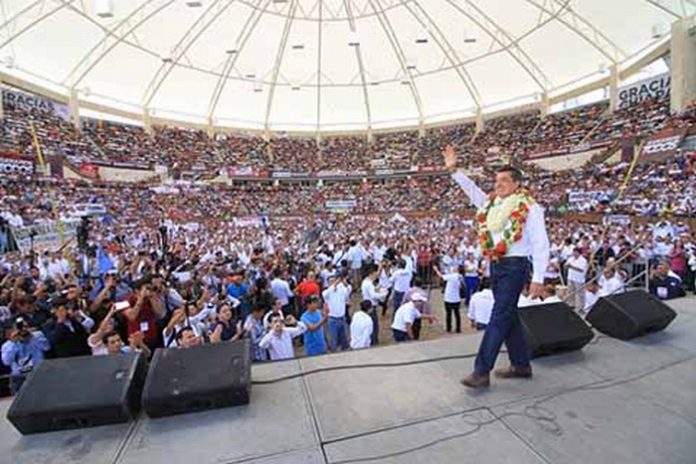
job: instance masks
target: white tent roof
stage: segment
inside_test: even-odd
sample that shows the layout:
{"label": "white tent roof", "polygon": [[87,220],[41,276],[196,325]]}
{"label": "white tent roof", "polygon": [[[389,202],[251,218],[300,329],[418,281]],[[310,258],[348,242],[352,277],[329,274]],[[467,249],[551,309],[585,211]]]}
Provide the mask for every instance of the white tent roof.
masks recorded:
{"label": "white tent roof", "polygon": [[[475,114],[477,106],[484,110],[538,101],[543,92],[565,91],[602,76],[611,64],[626,65],[668,36],[671,21],[696,13],[696,1],[685,0],[243,0],[1,0],[0,59],[7,72],[38,81],[65,94],[76,88],[80,98],[139,113],[148,108],[154,117],[227,126],[281,130],[324,130],[393,127],[465,117]],[[96,5],[113,4],[111,18],[97,15]]]}

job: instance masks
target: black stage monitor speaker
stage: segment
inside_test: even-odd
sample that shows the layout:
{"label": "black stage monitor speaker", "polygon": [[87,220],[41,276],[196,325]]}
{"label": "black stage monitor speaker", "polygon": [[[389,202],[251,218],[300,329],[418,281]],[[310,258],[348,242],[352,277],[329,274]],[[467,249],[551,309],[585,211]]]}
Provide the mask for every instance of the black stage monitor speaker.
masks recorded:
{"label": "black stage monitor speaker", "polygon": [[549,303],[551,304],[538,305],[520,308],[519,313],[526,340],[532,357],[537,357],[565,351],[579,350],[585,346],[594,336],[593,332],[580,316],[575,313],[572,308],[565,303]]}
{"label": "black stage monitor speaker", "polygon": [[595,328],[601,332],[613,337],[626,340],[649,333],[662,330],[668,326],[676,316],[676,312],[653,295],[641,290],[633,290],[600,298],[586,317],[587,321]]}
{"label": "black stage monitor speaker", "polygon": [[141,353],[116,355],[75,357],[45,360],[30,373],[8,412],[7,418],[21,433],[25,434],[126,422],[134,418],[140,409],[140,400],[147,369],[146,359]]}
{"label": "black stage monitor speaker", "polygon": [[241,405],[249,402],[251,378],[251,364],[249,339],[220,343],[188,348],[157,349],[153,358],[144,388],[143,399],[143,408],[150,417],[160,417],[196,411]]}

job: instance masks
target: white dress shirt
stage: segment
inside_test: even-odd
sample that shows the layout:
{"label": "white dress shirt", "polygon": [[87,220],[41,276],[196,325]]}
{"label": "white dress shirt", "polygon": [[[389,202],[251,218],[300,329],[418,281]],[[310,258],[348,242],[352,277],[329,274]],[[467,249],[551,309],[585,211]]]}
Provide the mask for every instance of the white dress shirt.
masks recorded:
{"label": "white dress shirt", "polygon": [[369,278],[365,278],[362,282],[361,288],[363,300],[368,300],[372,302],[373,306],[377,306],[381,301],[383,301],[387,294],[385,290],[377,291],[373,282]]}
{"label": "white dress shirt", "polygon": [[329,317],[334,317],[339,318],[344,317],[347,303],[351,292],[351,288],[341,282],[329,287],[321,294],[329,309]]}
{"label": "white dress shirt", "polygon": [[263,350],[268,348],[271,360],[281,360],[294,358],[295,355],[293,346],[292,339],[303,334],[306,330],[305,323],[299,322],[297,327],[284,327],[280,335],[276,334],[273,330],[270,331],[260,340],[259,345]]}
{"label": "white dress shirt", "polygon": [[[528,215],[522,231],[522,238],[518,241],[511,244],[507,252],[506,257],[532,257],[533,272],[532,281],[536,283],[543,283],[549,259],[550,247],[545,225],[544,212],[541,206],[535,202],[530,206]],[[487,196],[477,185],[460,170],[452,174],[452,178],[459,184],[475,206],[480,209],[487,202]],[[501,239],[503,231],[492,232],[493,242],[497,244]]]}
{"label": "white dress shirt", "polygon": [[416,308],[413,302],[409,302],[402,305],[396,312],[394,316],[394,320],[391,326],[392,329],[401,331],[406,333],[406,325],[413,325],[414,321],[422,316],[421,312]]}
{"label": "white dress shirt", "polygon": [[370,316],[363,311],[357,311],[352,315],[350,329],[351,338],[350,343],[350,347],[354,349],[370,348],[371,344],[371,339],[374,328],[373,327],[373,322]]}
{"label": "white dress shirt", "polygon": [[488,324],[490,319],[491,311],[494,305],[494,297],[492,291],[489,289],[485,289],[475,293],[471,297],[468,312],[468,318],[482,324]]}
{"label": "white dress shirt", "polygon": [[293,295],[288,282],[279,278],[274,278],[271,282],[270,286],[272,295],[280,301],[282,306],[286,306],[289,302],[289,300]]}
{"label": "white dress shirt", "polygon": [[410,283],[412,278],[412,274],[410,270],[403,268],[405,269],[398,269],[393,272],[391,278],[394,284],[394,291],[404,293],[410,289]]}
{"label": "white dress shirt", "polygon": [[588,265],[587,261],[582,255],[577,258],[572,256],[566,261],[567,265],[582,269],[579,271],[568,267],[568,281],[584,284],[585,283],[587,267]]}
{"label": "white dress shirt", "polygon": [[446,282],[445,286],[444,295],[444,302],[449,303],[460,303],[461,301],[460,290],[463,279],[459,273],[451,273],[443,275],[443,278]]}

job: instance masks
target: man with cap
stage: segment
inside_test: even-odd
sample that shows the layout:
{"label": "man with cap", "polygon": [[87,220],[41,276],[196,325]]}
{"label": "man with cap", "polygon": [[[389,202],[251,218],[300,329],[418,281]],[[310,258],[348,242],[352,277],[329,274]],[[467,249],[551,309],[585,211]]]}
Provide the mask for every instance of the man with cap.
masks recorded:
{"label": "man with cap", "polygon": [[392,325],[393,336],[396,342],[402,342],[414,339],[413,325],[416,320],[421,318],[435,322],[437,321],[436,316],[429,314],[423,314],[422,310],[428,298],[422,293],[416,293],[411,296],[411,300],[403,305],[396,311]]}
{"label": "man with cap", "polygon": [[323,327],[327,320],[329,312],[327,307],[322,311],[318,311],[321,304],[320,298],[316,295],[312,295],[307,298],[305,302],[307,306],[306,310],[301,316],[300,320],[308,329],[303,333],[305,352],[307,356],[313,356],[327,353],[327,349]]}
{"label": "man with cap", "polygon": [[45,354],[50,348],[50,344],[48,340],[41,331],[31,329],[25,319],[21,316],[16,318],[13,330],[11,331],[7,341],[2,345],[1,354],[3,364],[11,368],[10,379],[10,387],[12,394],[16,395],[24,382],[27,376],[39,363],[43,361]]}

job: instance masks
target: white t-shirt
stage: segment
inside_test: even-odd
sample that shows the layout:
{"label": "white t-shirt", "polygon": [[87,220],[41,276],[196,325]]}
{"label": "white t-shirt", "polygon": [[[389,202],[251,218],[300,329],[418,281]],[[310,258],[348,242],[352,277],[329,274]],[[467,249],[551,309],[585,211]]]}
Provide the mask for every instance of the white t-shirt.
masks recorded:
{"label": "white t-shirt", "polygon": [[412,302],[408,302],[400,307],[395,314],[393,323],[391,328],[399,331],[406,332],[406,324],[412,325],[416,319],[421,318],[421,313],[415,306]]}
{"label": "white t-shirt", "polygon": [[371,338],[373,331],[373,322],[370,316],[363,311],[357,311],[352,315],[350,327],[351,340],[350,341],[350,347],[354,349],[370,348],[371,344]]}
{"label": "white t-shirt", "polygon": [[410,289],[410,283],[412,278],[412,274],[409,270],[405,269],[396,269],[392,274],[392,279],[394,283],[394,291],[404,293]]}
{"label": "white t-shirt", "polygon": [[568,268],[568,280],[573,282],[578,283],[584,284],[586,279],[587,264],[587,260],[582,255],[577,258],[571,256],[567,261],[568,265],[582,269],[582,271],[578,271],[570,268]]}
{"label": "white t-shirt", "polygon": [[585,293],[585,304],[583,310],[585,311],[589,311],[595,305],[598,300],[600,296],[599,293],[594,293],[586,290]]}
{"label": "white t-shirt", "polygon": [[619,273],[615,273],[613,277],[607,279],[603,274],[598,281],[600,287],[599,296],[607,296],[618,293],[622,293],[625,289],[625,284]]}
{"label": "white t-shirt", "polygon": [[322,294],[323,297],[329,309],[329,317],[336,317],[340,318],[345,316],[346,305],[352,289],[342,283],[339,283],[326,289]]}
{"label": "white t-shirt", "polygon": [[491,312],[494,305],[494,299],[493,292],[488,288],[472,294],[468,310],[468,318],[482,324],[488,324],[490,319]]}
{"label": "white t-shirt", "polygon": [[451,273],[443,275],[443,278],[445,281],[444,301],[447,303],[461,303],[460,290],[462,279],[460,273]]}

